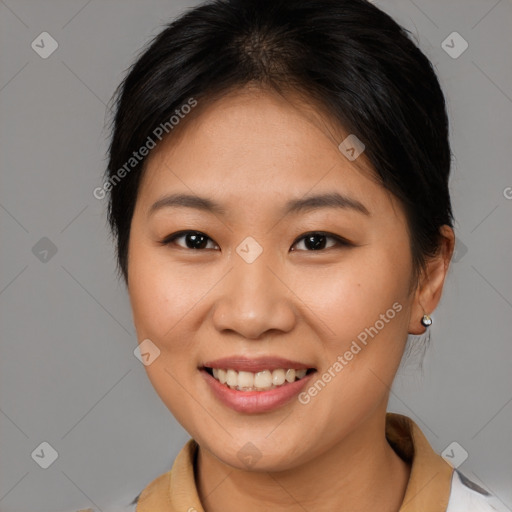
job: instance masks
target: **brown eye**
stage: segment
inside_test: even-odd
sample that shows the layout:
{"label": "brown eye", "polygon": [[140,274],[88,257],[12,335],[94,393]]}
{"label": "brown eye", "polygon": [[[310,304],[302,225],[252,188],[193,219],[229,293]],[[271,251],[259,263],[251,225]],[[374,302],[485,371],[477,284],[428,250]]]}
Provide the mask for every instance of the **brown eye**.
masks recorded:
{"label": "brown eye", "polygon": [[[312,232],[302,236],[294,244],[294,246],[303,242],[305,249],[299,249],[301,250],[305,250],[309,252],[314,251],[319,251],[331,248],[331,247],[350,246],[351,244],[347,241],[336,235],[322,232]],[[292,246],[292,250],[296,250]]]}
{"label": "brown eye", "polygon": [[[198,231],[183,231],[170,235],[160,242],[163,245],[168,245],[175,244],[184,249],[199,250],[205,249],[218,248],[218,245],[209,237],[203,233]],[[213,243],[213,247],[208,247],[209,242]],[[179,240],[183,240],[179,243],[177,241]]]}

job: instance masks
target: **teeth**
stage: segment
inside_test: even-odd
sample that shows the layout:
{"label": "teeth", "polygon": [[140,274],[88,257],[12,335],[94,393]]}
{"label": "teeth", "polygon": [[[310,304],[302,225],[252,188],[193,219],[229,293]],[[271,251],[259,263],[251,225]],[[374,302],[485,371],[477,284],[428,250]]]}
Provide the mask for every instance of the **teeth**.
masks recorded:
{"label": "teeth", "polygon": [[286,372],[285,377],[287,382],[294,382],[295,380],[296,373],[294,369],[288,369]]}
{"label": "teeth", "polygon": [[253,373],[244,371],[240,371],[239,373],[238,371],[238,385],[243,388],[249,388],[253,387],[255,381],[255,377]]}
{"label": "teeth", "polygon": [[232,369],[221,369],[213,368],[212,372],[215,379],[233,389],[241,391],[268,390],[282,385],[286,382],[291,383],[304,377],[307,373],[307,369],[294,370],[296,369],[277,369],[272,371],[268,370],[264,370],[256,373],[244,371],[238,372]]}
{"label": "teeth", "polygon": [[218,378],[221,383],[225,384],[227,380],[227,374],[226,370],[222,369],[218,369]]}
{"label": "teeth", "polygon": [[277,369],[272,372],[272,377],[273,383],[276,387],[277,386],[284,384],[285,380],[285,371],[282,369]]}
{"label": "teeth", "polygon": [[238,374],[235,370],[229,369],[227,371],[227,382],[226,380],[227,385],[231,387],[239,385],[238,384]]}
{"label": "teeth", "polygon": [[[254,375],[254,387],[258,389],[262,389],[269,390],[272,386],[272,374],[268,369],[263,371],[259,372]],[[242,387],[242,385],[238,384]]]}
{"label": "teeth", "polygon": [[302,378],[306,375],[307,371],[306,369],[303,369],[299,370],[295,370],[295,374],[298,380]]}

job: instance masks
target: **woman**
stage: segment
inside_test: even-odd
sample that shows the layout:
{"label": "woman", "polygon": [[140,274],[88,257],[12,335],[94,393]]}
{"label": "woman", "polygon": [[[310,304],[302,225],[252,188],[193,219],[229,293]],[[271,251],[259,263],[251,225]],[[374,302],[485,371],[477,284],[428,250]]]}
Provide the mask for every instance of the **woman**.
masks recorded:
{"label": "woman", "polygon": [[418,426],[408,417],[386,412],[390,389],[410,334],[426,333],[441,296],[454,245],[453,219],[448,186],[451,158],[445,101],[432,65],[396,22],[366,0],[219,0],[191,9],[161,32],[135,63],[118,91],[107,174],[102,193],[110,192],[109,220],[116,239],[119,269],[128,287],[142,360],[157,394],[192,438],[180,452],[171,470],[150,483],[134,502],[137,512],[267,510],[422,512],[495,510],[487,493],[458,473],[433,451]]}

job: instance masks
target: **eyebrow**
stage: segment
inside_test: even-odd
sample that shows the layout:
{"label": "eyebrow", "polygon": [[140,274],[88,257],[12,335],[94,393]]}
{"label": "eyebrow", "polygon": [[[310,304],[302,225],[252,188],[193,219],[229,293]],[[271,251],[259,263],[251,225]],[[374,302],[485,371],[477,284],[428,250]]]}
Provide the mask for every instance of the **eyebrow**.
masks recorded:
{"label": "eyebrow", "polygon": [[[337,192],[321,194],[290,200],[286,203],[282,213],[285,215],[316,210],[324,208],[335,208],[355,211],[368,216],[371,215],[369,211],[360,201]],[[220,204],[208,198],[195,195],[180,193],[176,193],[164,197],[155,202],[149,209],[148,215],[151,215],[157,211],[166,208],[173,208],[180,207],[191,208],[218,214],[222,215],[226,213],[226,209]]]}

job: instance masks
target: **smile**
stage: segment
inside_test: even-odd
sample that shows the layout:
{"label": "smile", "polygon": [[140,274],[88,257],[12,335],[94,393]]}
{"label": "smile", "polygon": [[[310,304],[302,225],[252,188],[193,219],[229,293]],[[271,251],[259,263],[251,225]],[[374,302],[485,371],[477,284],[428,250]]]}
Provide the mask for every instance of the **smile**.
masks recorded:
{"label": "smile", "polygon": [[237,371],[233,369],[209,368],[205,366],[204,370],[220,383],[231,389],[239,391],[266,391],[277,388],[304,378],[307,374],[313,372],[315,369],[292,369],[294,368],[284,369],[280,368],[272,370],[264,370],[256,372],[244,371]]}

